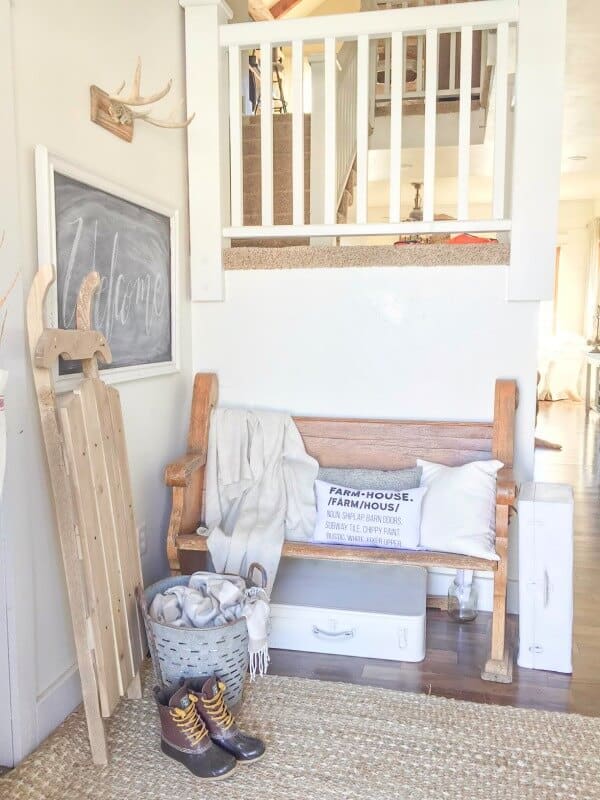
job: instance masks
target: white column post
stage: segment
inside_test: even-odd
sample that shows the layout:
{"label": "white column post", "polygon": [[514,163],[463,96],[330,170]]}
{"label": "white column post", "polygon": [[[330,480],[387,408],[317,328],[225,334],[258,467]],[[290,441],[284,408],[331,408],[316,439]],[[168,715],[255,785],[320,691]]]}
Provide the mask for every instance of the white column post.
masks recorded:
{"label": "white column post", "polygon": [[230,221],[229,194],[228,74],[226,50],[219,45],[219,27],[226,24],[233,14],[224,0],[178,0],[185,11],[187,113],[196,115],[188,130],[188,162],[189,186],[191,297],[193,301],[219,301],[224,299],[222,248],[229,246],[229,240],[223,240],[222,230]]}
{"label": "white column post", "polygon": [[[249,98],[249,50],[241,50],[241,80],[242,102],[242,114],[247,115],[251,114],[252,110]],[[227,0],[229,6],[232,12],[231,23],[238,23],[251,22],[252,20],[248,12],[248,0]]]}
{"label": "white column post", "polygon": [[553,297],[555,252],[558,218],[564,77],[565,63],[566,0],[520,0],[518,29],[516,91],[512,201],[511,260],[508,279],[508,300],[549,300]]}
{"label": "white column post", "polygon": [[[324,224],[324,189],[323,185],[325,165],[325,65],[324,54],[320,53],[309,56],[308,60],[311,70],[311,86],[312,100],[310,132],[310,224]],[[334,237],[311,237],[310,245],[322,246],[334,244]]]}

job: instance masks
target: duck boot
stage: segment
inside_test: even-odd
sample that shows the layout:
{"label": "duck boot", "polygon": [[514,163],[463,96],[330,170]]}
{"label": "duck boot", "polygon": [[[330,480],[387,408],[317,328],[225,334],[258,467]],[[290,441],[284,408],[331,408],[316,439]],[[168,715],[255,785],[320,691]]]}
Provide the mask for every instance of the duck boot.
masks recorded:
{"label": "duck boot", "polygon": [[195,700],[198,714],[207,726],[211,739],[222,748],[230,752],[240,764],[248,764],[259,760],[265,754],[265,744],[259,739],[246,734],[239,729],[232,714],[229,710],[224,699],[225,684],[214,677],[206,679],[189,679],[187,683],[191,695]]}
{"label": "duck boot", "polygon": [[180,762],[197,777],[206,780],[221,780],[229,776],[237,764],[236,759],[226,750],[213,743],[203,719],[198,715],[196,697],[190,693],[187,683],[182,680],[177,687],[169,689],[153,688],[161,722],[161,750],[168,756]]}

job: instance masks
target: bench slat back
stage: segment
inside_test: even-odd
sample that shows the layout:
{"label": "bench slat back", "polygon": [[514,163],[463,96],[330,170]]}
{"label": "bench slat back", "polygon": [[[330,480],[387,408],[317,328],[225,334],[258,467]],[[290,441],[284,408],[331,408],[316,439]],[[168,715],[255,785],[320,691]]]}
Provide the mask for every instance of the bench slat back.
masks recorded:
{"label": "bench slat back", "polygon": [[451,466],[461,465],[476,460],[492,459],[493,424],[489,423],[374,420],[294,417],[295,421],[307,451],[324,467],[368,468],[389,470],[414,466],[417,458],[433,461]]}
{"label": "bench slat back", "polygon": [[[414,421],[300,417],[294,419],[308,452],[324,467],[399,469],[415,465],[417,457],[454,467],[476,460],[499,458],[506,465],[512,465],[514,420],[517,392],[515,380],[498,379],[495,388],[494,419],[489,422]],[[198,373],[195,377],[188,442],[188,453],[206,457],[211,410],[217,404],[218,388],[217,375],[210,373]],[[204,467],[195,472],[191,484],[184,489],[176,484],[174,490],[174,511],[171,521],[174,532],[170,537],[173,560],[177,559],[174,535],[192,533],[203,516],[204,490]]]}

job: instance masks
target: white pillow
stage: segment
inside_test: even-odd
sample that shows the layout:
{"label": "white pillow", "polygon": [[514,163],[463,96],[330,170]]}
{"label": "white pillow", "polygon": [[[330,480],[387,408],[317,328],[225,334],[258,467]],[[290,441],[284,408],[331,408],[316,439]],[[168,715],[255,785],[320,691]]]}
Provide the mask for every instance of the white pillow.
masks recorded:
{"label": "white pillow", "polygon": [[455,467],[451,467],[417,459],[417,464],[423,468],[421,485],[427,487],[428,491],[423,503],[420,537],[420,546],[428,550],[456,553],[488,559],[499,560],[494,548],[495,532],[496,476],[503,463],[496,460],[478,461]]}
{"label": "white pillow", "polygon": [[351,489],[317,479],[315,483],[317,503],[317,515],[313,540],[320,543],[401,549],[415,549],[419,543],[420,512],[422,500],[427,489],[419,488],[408,490],[363,490]]}

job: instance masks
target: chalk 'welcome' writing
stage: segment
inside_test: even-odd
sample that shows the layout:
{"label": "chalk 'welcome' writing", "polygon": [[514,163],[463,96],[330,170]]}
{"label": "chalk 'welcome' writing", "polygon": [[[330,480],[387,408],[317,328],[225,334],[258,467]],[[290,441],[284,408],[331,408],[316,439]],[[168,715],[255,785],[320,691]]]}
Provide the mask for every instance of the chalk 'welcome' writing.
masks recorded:
{"label": "chalk 'welcome' writing", "polygon": [[[90,266],[91,270],[98,270],[103,273],[94,310],[94,324],[96,328],[102,330],[110,341],[115,322],[123,326],[127,325],[133,311],[137,306],[143,309],[144,328],[146,335],[150,335],[154,323],[166,313],[166,292],[162,275],[153,273],[149,270],[131,275],[121,270],[119,264],[119,232],[111,233],[110,262],[104,269],[94,261]],[[79,249],[85,224],[93,228],[91,234],[95,256],[97,251],[98,235],[98,220],[86,220],[79,216],[70,223],[76,227],[72,245],[69,253],[62,302],[62,316],[67,328],[74,327],[75,313],[75,305],[69,310],[68,299],[71,295],[70,290],[75,265],[78,261]]]}

